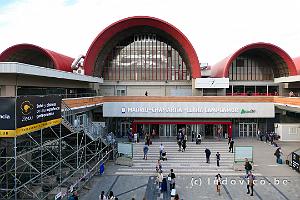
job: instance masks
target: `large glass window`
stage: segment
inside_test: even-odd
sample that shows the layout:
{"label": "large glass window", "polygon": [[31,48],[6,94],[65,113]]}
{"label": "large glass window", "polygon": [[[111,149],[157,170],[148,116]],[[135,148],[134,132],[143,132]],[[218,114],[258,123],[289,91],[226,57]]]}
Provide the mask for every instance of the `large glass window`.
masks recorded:
{"label": "large glass window", "polygon": [[257,57],[244,56],[240,56],[232,62],[231,67],[229,71],[229,76],[230,80],[236,80],[238,81],[243,80],[241,81],[248,80],[253,80],[257,81],[272,80],[274,79],[274,75],[273,68],[277,68],[277,66],[273,66],[273,62],[269,62],[264,59]]}
{"label": "large glass window", "polygon": [[179,52],[162,39],[153,34],[136,34],[118,43],[107,55],[104,65],[103,78],[106,80],[190,80],[190,74]]}

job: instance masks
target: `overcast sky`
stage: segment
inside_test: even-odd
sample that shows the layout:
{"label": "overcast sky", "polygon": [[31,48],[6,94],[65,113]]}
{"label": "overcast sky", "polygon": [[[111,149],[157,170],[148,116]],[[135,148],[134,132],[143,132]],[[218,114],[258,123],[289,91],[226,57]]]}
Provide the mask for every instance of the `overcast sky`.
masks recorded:
{"label": "overcast sky", "polygon": [[85,54],[95,37],[106,27],[112,23],[121,19],[132,16],[152,16],[166,21],[172,24],[183,32],[191,42],[197,53],[200,62],[212,65],[245,45],[255,42],[266,42],[275,44],[287,52],[292,58],[300,56],[300,0],[294,0],[181,0],[56,0],[0,0],[0,52],[17,43],[31,43],[75,58],[80,54]]}

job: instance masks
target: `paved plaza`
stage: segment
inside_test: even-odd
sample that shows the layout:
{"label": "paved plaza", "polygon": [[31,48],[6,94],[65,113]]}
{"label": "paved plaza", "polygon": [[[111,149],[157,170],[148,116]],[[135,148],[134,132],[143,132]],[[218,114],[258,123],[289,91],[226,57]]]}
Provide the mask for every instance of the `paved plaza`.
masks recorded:
{"label": "paved plaza", "polygon": [[[275,163],[275,156],[273,155],[276,148],[266,143],[252,139],[239,139],[234,142],[238,146],[253,146],[254,167],[253,172],[257,179],[254,189],[254,196],[252,197],[247,194],[245,175],[245,171],[236,171],[233,167],[233,154],[228,152],[227,141],[204,141],[199,145],[189,142],[186,152],[178,152],[178,147],[174,141],[163,142],[167,153],[168,160],[162,162],[164,176],[168,174],[172,167],[176,175],[176,189],[181,199],[187,200],[208,199],[281,199],[297,200],[300,199],[300,174],[294,171],[285,164],[279,165]],[[154,141],[149,149],[148,160],[143,160],[142,143],[134,144],[134,155],[132,167],[120,166],[113,163],[107,163],[104,175],[100,176],[96,176],[90,181],[89,186],[80,192],[80,199],[87,200],[97,199],[102,190],[106,192],[113,191],[116,196],[120,199],[129,200],[134,197],[137,200],[142,200],[145,196],[147,200],[170,199],[170,192],[161,193],[155,183],[155,165],[158,158],[160,141]],[[288,153],[300,147],[300,142],[278,142],[282,148],[285,157]],[[214,184],[214,177],[217,173],[221,174],[223,183],[220,197],[216,192],[216,188]],[[210,164],[205,163],[204,148],[209,148],[212,153]],[[216,162],[215,155],[217,151],[221,154],[220,168],[216,166]]]}

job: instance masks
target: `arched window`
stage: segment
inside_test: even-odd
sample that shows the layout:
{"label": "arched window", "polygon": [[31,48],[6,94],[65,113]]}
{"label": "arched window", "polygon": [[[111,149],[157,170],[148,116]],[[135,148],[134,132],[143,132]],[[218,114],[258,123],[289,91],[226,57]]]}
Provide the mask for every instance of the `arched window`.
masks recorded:
{"label": "arched window", "polygon": [[170,44],[155,34],[150,33],[148,34],[142,33],[144,34],[134,34],[118,42],[106,55],[105,61],[103,63],[102,72],[104,80],[190,80],[190,73],[187,69],[186,64],[177,50]]}

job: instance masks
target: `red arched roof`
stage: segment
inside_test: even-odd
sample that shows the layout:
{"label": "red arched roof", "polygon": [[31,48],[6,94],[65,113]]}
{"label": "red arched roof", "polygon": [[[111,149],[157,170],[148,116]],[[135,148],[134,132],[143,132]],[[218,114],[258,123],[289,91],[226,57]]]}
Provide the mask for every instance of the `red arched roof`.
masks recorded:
{"label": "red arched roof", "polygon": [[275,45],[268,43],[258,42],[260,43],[253,43],[245,46],[241,48],[233,54],[229,56],[212,66],[211,75],[213,77],[228,77],[228,73],[231,66],[231,63],[241,54],[249,50],[258,48],[262,49],[266,49],[270,51],[275,53],[283,59],[287,65],[290,73],[290,75],[294,75],[298,74],[296,69],[295,64],[290,56],[282,49]]}
{"label": "red arched roof", "polygon": [[293,59],[294,62],[297,70],[297,74],[300,75],[300,57],[297,57]]}
{"label": "red arched roof", "polygon": [[[72,71],[71,67],[72,61],[73,63],[74,58],[69,57],[53,51],[31,44],[18,44],[13,46],[12,46],[3,51],[0,55],[0,62],[4,62],[9,60],[13,62],[13,59],[9,59],[16,54],[21,51],[32,50],[36,51],[44,55],[54,63],[54,65],[55,69],[65,71]],[[25,62],[26,58],[23,54],[23,57],[18,59],[18,62]],[[29,64],[31,63],[26,63]]]}
{"label": "red arched roof", "polygon": [[196,53],[192,45],[184,34],[178,29],[172,25],[160,19],[147,16],[134,16],[136,17],[131,17],[123,19],[112,24],[106,28],[95,38],[93,42],[89,48],[85,58],[84,65],[85,71],[87,75],[93,75],[95,62],[96,62],[97,56],[107,41],[108,41],[115,35],[120,32],[132,27],[141,26],[148,26],[159,29],[167,33],[177,41],[178,41],[181,46],[187,55],[189,62],[191,66],[191,77],[196,78],[201,77],[200,64]]}

